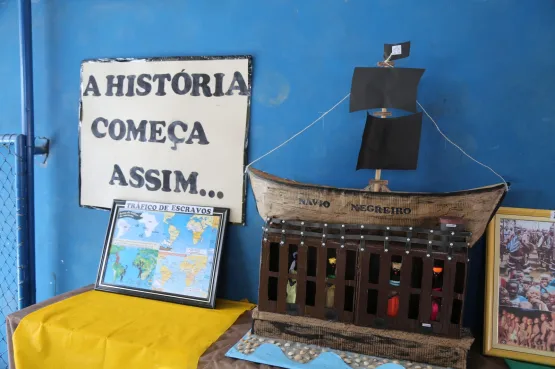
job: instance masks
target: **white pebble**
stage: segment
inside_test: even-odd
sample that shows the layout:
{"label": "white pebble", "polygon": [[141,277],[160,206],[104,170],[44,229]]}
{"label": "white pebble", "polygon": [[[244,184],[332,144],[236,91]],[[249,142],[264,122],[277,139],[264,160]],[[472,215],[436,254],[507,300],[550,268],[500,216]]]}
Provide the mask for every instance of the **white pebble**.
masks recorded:
{"label": "white pebble", "polygon": [[399,364],[399,361],[398,360],[394,360],[393,362],[392,360],[392,363],[397,364]]}
{"label": "white pebble", "polygon": [[289,356],[293,356],[294,352],[291,351],[286,354]]}
{"label": "white pebble", "polygon": [[365,366],[369,365],[369,362],[368,361],[364,361],[363,364],[363,365],[367,365]]}
{"label": "white pebble", "polygon": [[285,347],[289,347],[292,345],[288,342],[284,344]]}
{"label": "white pebble", "polygon": [[279,342],[275,343],[275,345],[279,347],[280,345],[281,347],[281,343]]}
{"label": "white pebble", "polygon": [[266,340],[263,338],[259,338],[259,342],[263,342]]}
{"label": "white pebble", "polygon": [[317,353],[313,350],[311,350],[310,349],[309,354],[314,355]]}
{"label": "white pebble", "polygon": [[355,361],[356,363],[360,363],[362,361],[358,358],[356,358]]}
{"label": "white pebble", "polygon": [[302,357],[301,356],[297,354],[298,355],[295,355],[293,359],[297,361],[301,360]]}
{"label": "white pebble", "polygon": [[351,364],[351,360],[346,358],[344,359],[345,363],[350,364]]}
{"label": "white pebble", "polygon": [[303,351],[302,349],[299,353],[299,354],[304,355],[305,353],[304,349]]}

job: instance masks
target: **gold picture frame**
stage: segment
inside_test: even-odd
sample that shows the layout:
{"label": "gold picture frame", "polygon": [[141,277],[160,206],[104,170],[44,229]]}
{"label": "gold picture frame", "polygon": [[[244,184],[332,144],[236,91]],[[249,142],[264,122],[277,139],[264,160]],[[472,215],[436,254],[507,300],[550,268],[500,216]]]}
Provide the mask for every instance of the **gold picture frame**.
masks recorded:
{"label": "gold picture frame", "polygon": [[[551,291],[555,291],[555,269],[555,225],[554,212],[545,210],[504,207],[499,209],[488,225],[487,232],[486,278],[484,344],[484,354],[523,361],[555,366],[555,305],[550,302]],[[537,331],[539,327],[540,332],[538,337]]]}

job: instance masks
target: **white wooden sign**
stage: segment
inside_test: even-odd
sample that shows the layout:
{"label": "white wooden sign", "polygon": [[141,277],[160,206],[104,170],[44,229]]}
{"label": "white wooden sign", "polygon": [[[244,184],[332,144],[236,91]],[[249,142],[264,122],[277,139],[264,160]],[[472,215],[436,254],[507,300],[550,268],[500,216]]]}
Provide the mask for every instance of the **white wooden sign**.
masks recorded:
{"label": "white wooden sign", "polygon": [[187,204],[229,208],[231,223],[242,223],[244,219],[245,178],[243,174],[246,157],[251,84],[251,56],[234,56],[230,57],[200,57],[137,59],[108,59],[84,61],[81,70],[80,155],[80,205],[88,207],[111,208],[114,199]]}

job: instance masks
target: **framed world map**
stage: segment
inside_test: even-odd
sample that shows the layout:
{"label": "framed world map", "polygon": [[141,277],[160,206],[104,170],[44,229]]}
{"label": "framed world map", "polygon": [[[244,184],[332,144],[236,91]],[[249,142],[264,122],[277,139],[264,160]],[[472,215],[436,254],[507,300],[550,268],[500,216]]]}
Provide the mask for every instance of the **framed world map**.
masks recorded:
{"label": "framed world map", "polygon": [[99,290],[198,306],[214,308],[221,249],[228,219],[229,209],[186,205],[115,200],[112,209],[95,288]]}

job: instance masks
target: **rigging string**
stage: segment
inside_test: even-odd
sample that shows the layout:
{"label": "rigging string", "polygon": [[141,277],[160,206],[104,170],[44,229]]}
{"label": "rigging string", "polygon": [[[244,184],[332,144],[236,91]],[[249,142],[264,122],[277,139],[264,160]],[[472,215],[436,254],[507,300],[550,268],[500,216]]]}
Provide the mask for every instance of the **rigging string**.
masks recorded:
{"label": "rigging string", "polygon": [[[487,169],[502,180],[507,191],[509,190],[508,184],[502,176],[489,166],[477,160],[449,138],[446,134],[444,134],[437,123],[418,101],[416,101],[418,105],[422,110],[422,111],[431,121],[442,137],[456,148],[464,155],[477,164]],[[245,173],[247,173],[250,166],[284,146],[295,138],[303,133],[325,117],[329,113],[335,109],[345,101],[350,95],[349,93],[333,106],[304,128],[276,147],[249,163],[245,168]]]}
{"label": "rigging string", "polygon": [[443,137],[446,140],[455,147],[463,154],[467,157],[474,162],[487,169],[501,179],[505,186],[507,191],[509,190],[508,184],[503,176],[502,176],[489,166],[477,160],[470,155],[463,149],[446,136],[441,130],[436,122],[425,109],[418,101],[416,101],[418,105],[424,113],[431,121],[434,125],[437,130]]}
{"label": "rigging string", "polygon": [[303,133],[326,116],[329,113],[346,100],[350,95],[350,93],[345,96],[338,102],[332,107],[311,123],[303,129],[276,147],[249,163],[245,168],[245,174],[251,165],[257,162],[267,156],[271,154],[291,141],[295,138]]}

